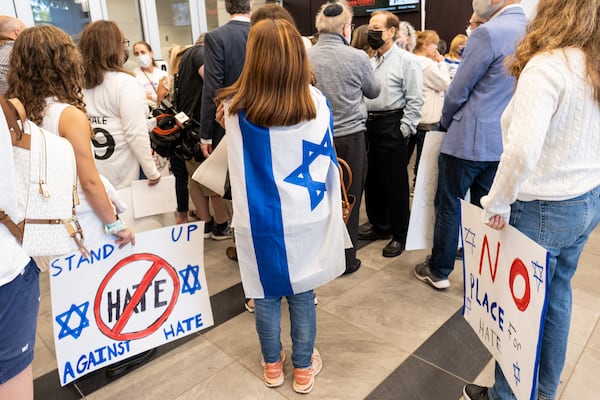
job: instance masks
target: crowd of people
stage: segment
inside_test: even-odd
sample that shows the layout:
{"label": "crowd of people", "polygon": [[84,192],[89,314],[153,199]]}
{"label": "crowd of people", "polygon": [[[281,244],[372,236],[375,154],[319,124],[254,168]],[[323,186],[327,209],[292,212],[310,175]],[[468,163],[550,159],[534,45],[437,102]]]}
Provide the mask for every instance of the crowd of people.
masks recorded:
{"label": "crowd of people", "polygon": [[[595,0],[540,0],[535,18],[529,22],[518,0],[473,0],[473,12],[465,33],[454,37],[446,54],[434,29],[418,31],[388,11],[373,11],[367,24],[354,29],[352,8],[343,0],[326,1],[317,12],[315,42],[301,36],[290,13],[276,3],[252,11],[252,0],[228,0],[224,3],[231,20],[224,25],[200,36],[193,46],[172,50],[169,73],[158,69],[150,43],[139,41],[131,47],[139,67],[132,72],[123,68],[131,44],[113,21],[95,21],[84,28],[76,45],[64,31],[52,26],[27,27],[17,18],[0,16],[0,94],[22,101],[28,120],[69,141],[76,157],[81,223],[89,242],[111,235],[120,246],[135,245],[135,221],[120,220],[123,202],[115,192],[142,178],[152,187],[162,179],[150,146],[149,132],[156,123],[151,112],[166,99],[193,119],[197,143],[190,160],[173,153],[169,165],[176,178],[177,223],[188,222],[188,198],[192,199],[197,219],[205,222],[205,237],[220,240],[235,237],[235,244],[227,249],[226,257],[238,261],[248,310],[254,312],[267,387],[283,386],[285,351],[281,343],[281,299],[286,297],[290,312],[294,391],[309,394],[324,363],[315,347],[317,324],[314,289],[344,274],[353,274],[362,264],[356,253],[358,240],[390,240],[382,250],[382,257],[397,257],[404,252],[409,222],[411,188],[409,161],[416,148],[415,177],[428,131],[446,131],[439,155],[432,254],[414,268],[414,276],[439,291],[449,288],[459,239],[460,201],[469,190],[472,203],[483,208],[482,220],[496,230],[509,223],[550,251],[547,308],[541,342],[537,396],[545,400],[555,399],[564,362],[571,314],[571,281],[585,242],[600,220],[600,166],[596,156],[600,133],[600,7]],[[0,364],[0,399],[33,399],[31,366],[39,301],[38,268],[7,228],[7,222],[22,214],[7,125],[0,117],[2,178],[0,246],[7,261],[0,267],[1,329]],[[198,166],[209,158],[226,134],[232,216],[223,197],[190,178]],[[501,400],[515,398],[498,364],[493,388],[467,384],[463,392],[466,400]],[[341,217],[338,156],[350,165],[354,178],[347,192],[357,200],[346,223]],[[363,194],[368,224],[358,226]]]}

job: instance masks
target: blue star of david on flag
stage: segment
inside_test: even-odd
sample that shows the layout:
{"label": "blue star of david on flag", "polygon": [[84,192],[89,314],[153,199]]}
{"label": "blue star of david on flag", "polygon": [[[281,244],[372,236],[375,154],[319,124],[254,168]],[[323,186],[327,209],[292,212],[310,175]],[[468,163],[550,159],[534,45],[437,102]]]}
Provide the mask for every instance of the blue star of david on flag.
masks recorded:
{"label": "blue star of david on flag", "polygon": [[[201,291],[201,285],[199,279],[199,265],[188,265],[188,267],[184,269],[178,271],[183,280],[183,284],[182,286],[181,293],[189,293],[192,295],[197,291]],[[190,277],[192,281],[190,285]]]}
{"label": "blue star of david on flag", "polygon": [[[68,336],[73,336],[73,338],[78,339],[82,332],[82,330],[90,325],[89,319],[86,316],[89,305],[89,301],[77,306],[78,305],[73,304],[71,305],[70,309],[56,317],[56,322],[60,325],[61,329],[58,336],[59,340],[64,338]],[[75,314],[79,316],[79,324],[77,327],[71,328],[70,324],[72,315]]]}
{"label": "blue star of david on flag", "polygon": [[303,147],[302,164],[297,168],[288,176],[283,181],[300,186],[306,187],[310,196],[311,206],[311,210],[314,210],[323,199],[326,189],[325,182],[318,182],[313,180],[310,171],[310,165],[320,156],[325,156],[337,163],[330,136],[327,130],[320,144],[313,143],[305,140],[302,141]]}

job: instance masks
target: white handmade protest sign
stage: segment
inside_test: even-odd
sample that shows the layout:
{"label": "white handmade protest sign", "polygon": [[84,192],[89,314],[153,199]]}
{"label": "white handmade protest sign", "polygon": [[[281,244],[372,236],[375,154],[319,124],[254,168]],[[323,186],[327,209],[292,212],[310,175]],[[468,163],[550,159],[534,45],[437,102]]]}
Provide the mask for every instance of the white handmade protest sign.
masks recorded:
{"label": "white handmade protest sign", "polygon": [[213,319],[204,269],[203,254],[204,227],[202,222],[162,228],[137,234],[135,246],[127,245],[121,250],[112,241],[89,248],[91,255],[88,259],[77,253],[54,259],[50,265],[50,275],[54,336],[60,383],[64,385],[88,373],[213,325]]}
{"label": "white handmade protest sign", "polygon": [[420,160],[409,222],[406,245],[406,250],[413,250],[428,249],[433,247],[433,240],[435,220],[435,215],[434,200],[437,187],[438,173],[438,159],[445,132],[431,131],[426,134],[423,148]]}
{"label": "white handmade protest sign", "polygon": [[511,226],[507,226],[499,232],[482,223],[482,209],[461,200],[464,276],[464,317],[499,364],[517,399],[522,400],[533,400],[538,364],[546,302],[548,255],[546,250]]}
{"label": "white handmade protest sign", "polygon": [[152,186],[148,186],[148,180],[140,180],[131,182],[131,195],[133,206],[133,214],[135,218],[139,218],[147,216],[161,214],[175,211],[177,207],[175,188],[175,177],[172,175],[162,176],[158,183]]}

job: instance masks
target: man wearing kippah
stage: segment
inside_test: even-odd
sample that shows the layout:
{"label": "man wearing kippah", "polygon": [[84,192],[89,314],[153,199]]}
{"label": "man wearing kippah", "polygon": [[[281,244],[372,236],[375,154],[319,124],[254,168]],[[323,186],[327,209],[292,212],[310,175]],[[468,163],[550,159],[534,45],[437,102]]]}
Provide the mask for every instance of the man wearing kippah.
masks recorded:
{"label": "man wearing kippah", "polygon": [[323,4],[316,17],[316,26],[319,32],[318,44],[308,50],[308,56],[317,79],[317,86],[328,99],[333,113],[334,125],[334,139],[337,155],[348,163],[353,173],[353,181],[347,192],[355,196],[356,202],[347,223],[348,231],[354,247],[346,250],[346,274],[354,272],[360,267],[361,261],[355,257],[358,232],[359,212],[366,171],[367,155],[365,137],[367,112],[363,96],[369,98],[375,98],[380,92],[380,83],[375,79],[368,57],[365,52],[349,46],[352,29],[352,9],[345,4],[336,2]]}

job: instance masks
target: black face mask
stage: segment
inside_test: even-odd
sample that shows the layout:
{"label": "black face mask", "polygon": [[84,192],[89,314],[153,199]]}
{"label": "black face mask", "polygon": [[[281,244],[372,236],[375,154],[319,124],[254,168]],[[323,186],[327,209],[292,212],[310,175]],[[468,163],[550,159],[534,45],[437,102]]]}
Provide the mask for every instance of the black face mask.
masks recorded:
{"label": "black face mask", "polygon": [[376,50],[383,46],[386,42],[382,39],[382,35],[383,31],[379,31],[371,30],[369,28],[368,32],[367,41],[369,45],[372,49]]}
{"label": "black face mask", "polygon": [[125,64],[127,61],[129,57],[129,50],[127,47],[125,50],[124,59],[122,64]]}

